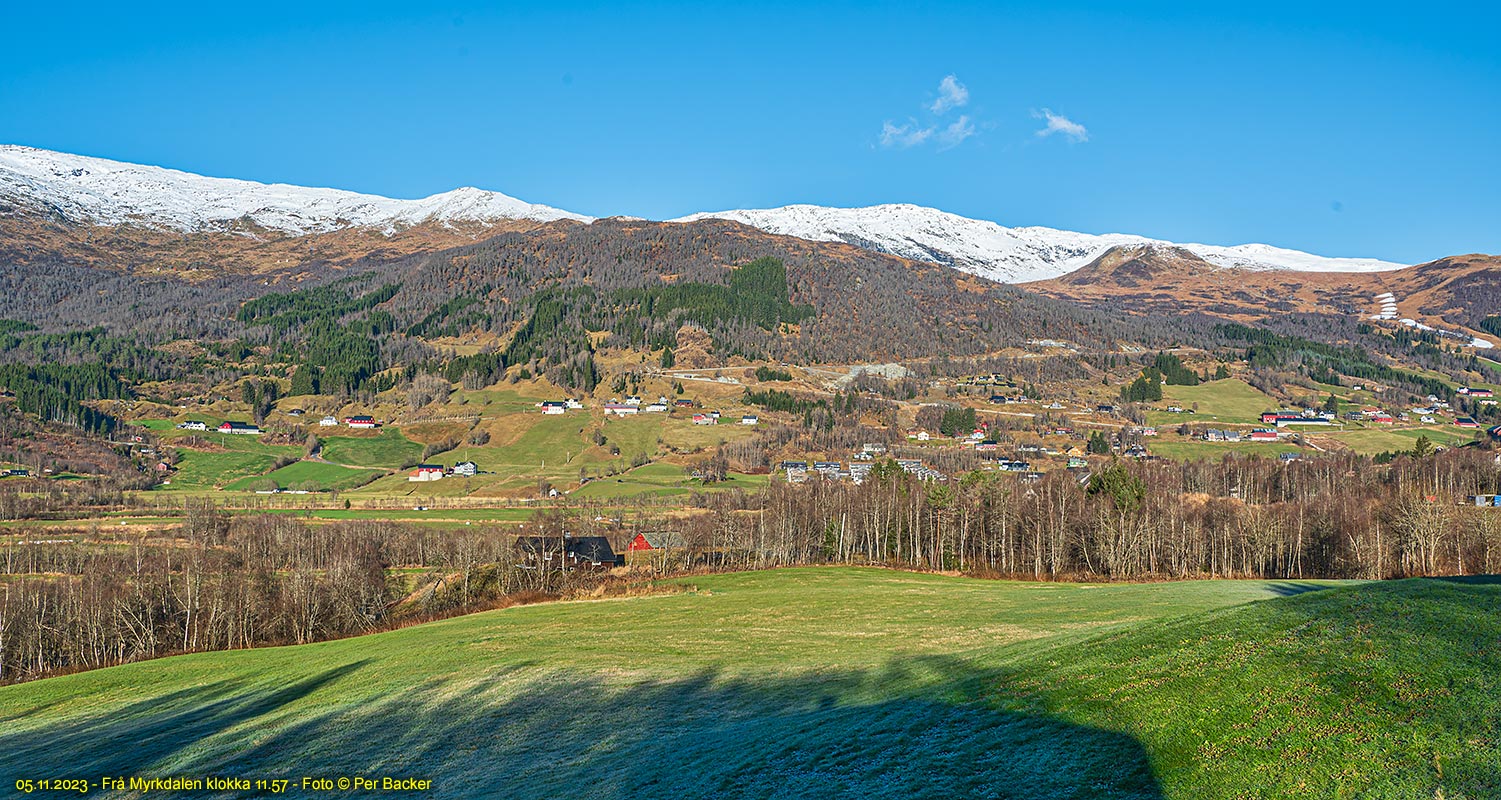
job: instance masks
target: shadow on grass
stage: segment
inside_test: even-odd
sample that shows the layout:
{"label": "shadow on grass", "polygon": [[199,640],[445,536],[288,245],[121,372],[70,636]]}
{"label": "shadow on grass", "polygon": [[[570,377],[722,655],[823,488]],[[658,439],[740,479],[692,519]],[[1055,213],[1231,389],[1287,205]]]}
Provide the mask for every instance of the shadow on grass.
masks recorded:
{"label": "shadow on grass", "polygon": [[19,775],[237,775],[255,778],[358,775],[426,778],[434,781],[430,797],[776,798],[1156,798],[1162,796],[1143,747],[1130,736],[1030,714],[1000,711],[974,700],[1003,676],[947,657],[895,660],[879,670],[732,678],[710,671],[668,681],[549,670],[478,674],[471,681],[414,685],[398,693],[351,696],[347,689],[362,685],[357,663],[278,689],[247,689],[229,681],[179,692],[98,718],[74,720],[0,738],[7,755],[0,778],[9,783]]}
{"label": "shadow on grass", "polygon": [[1300,595],[1308,592],[1324,590],[1330,588],[1329,586],[1300,582],[1286,581],[1274,581],[1266,584],[1266,590],[1276,596],[1283,597]]}
{"label": "shadow on grass", "polygon": [[1434,577],[1432,580],[1465,585],[1501,585],[1501,575],[1495,574],[1485,574],[1483,575],[1449,576],[1441,577]]}
{"label": "shadow on grass", "polygon": [[[358,661],[282,686],[245,692],[245,681],[229,679],[142,699],[107,715],[58,726],[45,726],[29,734],[11,734],[0,729],[0,786],[13,786],[17,777],[89,777],[96,780],[104,775],[128,775],[137,773],[141,765],[174,763],[185,751],[200,747],[202,740],[228,728],[262,719],[359,669],[367,662]],[[7,717],[7,722],[36,716],[46,709],[42,707]]]}

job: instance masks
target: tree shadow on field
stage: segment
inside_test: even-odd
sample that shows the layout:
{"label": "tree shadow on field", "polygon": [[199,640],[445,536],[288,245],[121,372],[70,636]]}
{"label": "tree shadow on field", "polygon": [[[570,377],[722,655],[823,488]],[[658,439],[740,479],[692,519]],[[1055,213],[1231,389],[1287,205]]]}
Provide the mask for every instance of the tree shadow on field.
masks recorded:
{"label": "tree shadow on field", "polygon": [[[340,676],[357,686],[359,663],[270,693],[244,692],[228,681],[150,702],[165,713],[125,713],[0,737],[0,745],[21,757],[10,765],[32,775],[68,767],[69,774],[226,775],[251,777],[352,776],[432,779],[431,798],[593,798],[1161,798],[1144,748],[1132,737],[1042,715],[999,710],[979,699],[1005,679],[1004,674],[943,657],[897,659],[878,669],[731,677],[710,671],[669,679],[536,668],[507,672],[477,670],[471,682],[415,685],[400,693],[310,706],[318,713],[285,714],[284,704]],[[253,738],[230,742],[213,734],[246,721],[258,731]]]}
{"label": "tree shadow on field", "polygon": [[[248,680],[230,679],[160,695],[149,695],[149,687],[141,693],[149,697],[98,717],[38,728],[18,735],[0,728],[0,787],[13,785],[16,778],[64,777],[75,778],[136,774],[141,765],[169,764],[209,736],[242,723],[263,718],[366,665],[359,660],[276,688],[247,689]],[[40,715],[45,706],[6,717],[11,721]]]}
{"label": "tree shadow on field", "polygon": [[1298,596],[1309,592],[1327,590],[1330,586],[1290,581],[1275,581],[1266,583],[1265,590],[1271,594],[1280,597]]}
{"label": "tree shadow on field", "polygon": [[1478,575],[1446,576],[1430,578],[1432,580],[1465,585],[1480,586],[1501,585],[1501,575],[1495,574],[1480,574]]}

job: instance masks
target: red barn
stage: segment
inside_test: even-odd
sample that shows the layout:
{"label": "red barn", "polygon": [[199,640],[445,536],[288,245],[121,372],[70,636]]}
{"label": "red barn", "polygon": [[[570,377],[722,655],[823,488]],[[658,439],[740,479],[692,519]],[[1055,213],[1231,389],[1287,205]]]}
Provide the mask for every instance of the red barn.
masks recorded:
{"label": "red barn", "polygon": [[644,532],[638,534],[628,543],[627,552],[634,552],[671,549],[681,549],[686,545],[681,535],[675,532]]}

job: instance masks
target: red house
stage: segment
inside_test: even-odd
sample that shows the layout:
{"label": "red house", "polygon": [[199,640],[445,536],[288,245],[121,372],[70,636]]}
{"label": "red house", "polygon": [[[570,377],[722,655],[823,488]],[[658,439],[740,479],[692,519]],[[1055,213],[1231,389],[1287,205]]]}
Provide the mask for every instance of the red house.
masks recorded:
{"label": "red house", "polygon": [[681,549],[686,546],[681,534],[674,532],[644,532],[638,534],[628,543],[627,552],[635,552],[674,549]]}

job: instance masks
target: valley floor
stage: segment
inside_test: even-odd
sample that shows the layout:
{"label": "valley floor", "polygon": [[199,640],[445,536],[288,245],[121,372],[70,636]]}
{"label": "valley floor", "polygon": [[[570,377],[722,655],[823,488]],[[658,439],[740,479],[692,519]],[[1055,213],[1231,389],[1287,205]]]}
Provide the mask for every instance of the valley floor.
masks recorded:
{"label": "valley floor", "polygon": [[249,776],[298,782],[304,777],[384,776],[432,780],[431,797],[1340,797],[1495,797],[1501,790],[1501,584],[1479,580],[1414,580],[1380,583],[1221,581],[1107,585],[989,581],[875,569],[805,568],[700,577],[686,593],[621,600],[535,605],[478,614],[377,635],[302,646],[180,656],[0,688],[0,785],[41,778]]}

